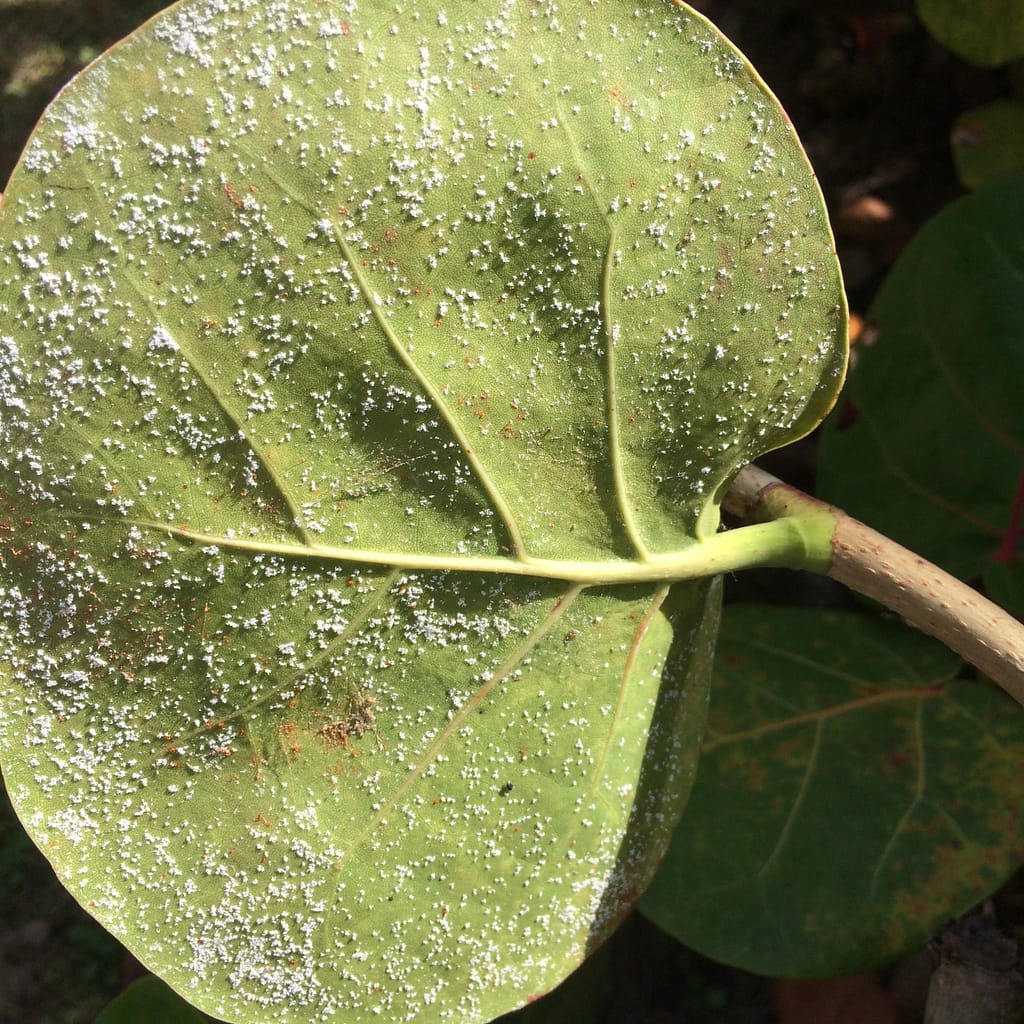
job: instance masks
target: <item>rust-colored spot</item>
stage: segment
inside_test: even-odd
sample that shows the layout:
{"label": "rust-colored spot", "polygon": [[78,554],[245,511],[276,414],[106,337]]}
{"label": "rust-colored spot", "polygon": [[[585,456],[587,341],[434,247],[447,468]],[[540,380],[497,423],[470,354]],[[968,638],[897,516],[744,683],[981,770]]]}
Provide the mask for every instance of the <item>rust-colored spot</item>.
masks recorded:
{"label": "rust-colored spot", "polygon": [[[330,745],[349,747],[350,738],[357,739],[371,733],[382,747],[376,722],[376,699],[373,695],[357,690],[349,694],[343,702],[337,719],[326,724],[318,730],[318,735]],[[358,752],[352,747],[350,751],[351,756],[357,756]]]}

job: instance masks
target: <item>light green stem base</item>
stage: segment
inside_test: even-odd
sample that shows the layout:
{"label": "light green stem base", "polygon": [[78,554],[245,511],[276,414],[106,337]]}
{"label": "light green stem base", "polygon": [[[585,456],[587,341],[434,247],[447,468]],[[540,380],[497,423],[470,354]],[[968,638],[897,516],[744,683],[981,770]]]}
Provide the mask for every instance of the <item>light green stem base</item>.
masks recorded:
{"label": "light green stem base", "polygon": [[[857,592],[872,598],[920,630],[937,638],[1024,705],[1024,624],[955,577],[851,517],[782,482],[754,466],[746,466],[738,475],[722,503],[730,512],[744,519],[801,522],[807,517],[824,516],[820,527],[829,529],[830,556],[823,572]],[[814,544],[821,543],[821,534],[815,533]]]}

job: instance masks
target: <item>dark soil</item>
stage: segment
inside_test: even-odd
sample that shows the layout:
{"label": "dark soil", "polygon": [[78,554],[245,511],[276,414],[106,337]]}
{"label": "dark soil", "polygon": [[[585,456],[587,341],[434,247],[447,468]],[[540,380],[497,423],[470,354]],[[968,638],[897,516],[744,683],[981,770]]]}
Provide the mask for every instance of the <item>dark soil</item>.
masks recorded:
{"label": "dark soil", "polygon": [[[1003,74],[972,69],[933,41],[915,19],[911,0],[704,0],[695,4],[736,41],[783,103],[806,145],[832,213],[854,313],[862,315],[900,247],[920,224],[961,192],[955,176],[948,141],[952,121],[965,109],[1007,92]],[[65,893],[17,823],[4,798],[0,808],[0,1024],[85,1024],[138,969],[124,952]],[[764,1024],[776,1020],[772,999],[779,995],[770,981],[709,962],[663,936],[648,922],[635,916],[596,959],[553,996],[506,1022],[568,1021],[577,1024]],[[5,182],[28,135],[47,102],[80,67],[165,5],[157,0],[0,0],[0,183]],[[769,577],[753,574],[733,586],[732,600],[783,593],[800,602],[831,602],[835,595],[795,573]],[[810,441],[766,460],[766,467],[806,489],[813,489],[813,445]],[[905,1021],[919,1020],[920,982],[910,981]],[[916,960],[903,972],[912,977]]]}

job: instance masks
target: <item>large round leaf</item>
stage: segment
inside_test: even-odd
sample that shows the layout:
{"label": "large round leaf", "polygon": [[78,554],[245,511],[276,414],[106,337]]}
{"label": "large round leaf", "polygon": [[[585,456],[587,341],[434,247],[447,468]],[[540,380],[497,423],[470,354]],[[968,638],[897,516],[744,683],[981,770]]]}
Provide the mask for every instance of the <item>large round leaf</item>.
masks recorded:
{"label": "large round leaf", "polygon": [[981,579],[996,602],[1023,613],[1022,595],[1024,518],[1024,408],[1020,388],[1024,375],[1024,329],[1019,312],[1024,304],[1024,176],[1019,175],[958,200],[924,226],[894,267],[870,310],[875,327],[859,356],[841,414],[832,418],[823,434],[818,475],[820,495],[963,579]]}
{"label": "large round leaf", "polygon": [[146,963],[209,1013],[232,1021],[490,1018],[553,986],[599,942],[642,891],[686,797],[700,732],[718,588],[696,580],[719,548],[717,496],[739,464],[810,429],[832,402],[843,368],[841,288],[820,196],[784,115],[735,51],[699,18],[678,5],[604,0],[596,6],[454,3],[344,10],[313,0],[207,0],[178,4],[83,75],[49,111],[10,184],[0,216],[0,479],[3,497],[0,753],[18,812],[71,890]]}
{"label": "large round leaf", "polygon": [[762,974],[793,976],[836,976],[881,966],[920,947],[930,934],[989,894],[1019,867],[1024,851],[1024,784],[1020,772],[1024,743],[1013,701],[989,682],[956,678],[961,662],[937,642],[897,624],[858,614],[741,604],[729,607],[723,619],[707,733],[696,786],[662,868],[641,905],[647,914],[670,934],[707,955]]}

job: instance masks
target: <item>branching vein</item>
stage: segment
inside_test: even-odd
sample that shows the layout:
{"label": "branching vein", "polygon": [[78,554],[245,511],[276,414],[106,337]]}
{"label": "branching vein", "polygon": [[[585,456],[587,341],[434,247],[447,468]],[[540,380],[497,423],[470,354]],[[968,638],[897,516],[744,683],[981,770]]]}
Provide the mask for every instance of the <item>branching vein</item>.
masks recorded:
{"label": "branching vein", "polygon": [[620,417],[617,396],[616,352],[618,339],[618,327],[612,320],[611,299],[611,279],[615,256],[615,229],[610,227],[608,242],[603,265],[600,289],[601,315],[605,335],[606,379],[606,413],[608,424],[610,456],[618,508],[628,537],[640,561],[648,561],[650,556],[634,517],[624,472]]}
{"label": "branching vein", "polygon": [[341,252],[359,289],[393,352],[413,375],[446,424],[463,451],[467,460],[505,527],[513,550],[517,558],[524,559],[528,557],[523,537],[511,509],[484,465],[475,452],[469,438],[439,391],[411,357],[397,337],[377,297],[362,273],[359,264],[338,226],[334,224],[334,233]]}
{"label": "branching vein", "polygon": [[[163,324],[156,304],[133,272],[131,264],[123,262],[121,267],[124,280],[148,310],[155,324],[173,338],[178,347],[178,351],[201,383],[203,387],[235,429],[238,437],[244,440],[275,490],[284,503],[292,519],[292,525],[304,542],[310,543],[313,537],[305,527],[302,513],[287,485],[250,436],[244,422],[225,400],[224,395],[214,382],[202,369],[178,333],[170,330]],[[102,204],[97,203],[98,208],[102,208]]]}
{"label": "branching vein", "polygon": [[532,631],[504,660],[493,673],[459,709],[416,761],[415,767],[357,834],[353,836],[350,851],[371,837],[379,826],[400,803],[403,797],[422,776],[460,730],[465,728],[467,721],[486,699],[527,657],[533,653],[544,638],[564,616],[585,588],[580,586],[571,586],[555,601],[548,612]]}

